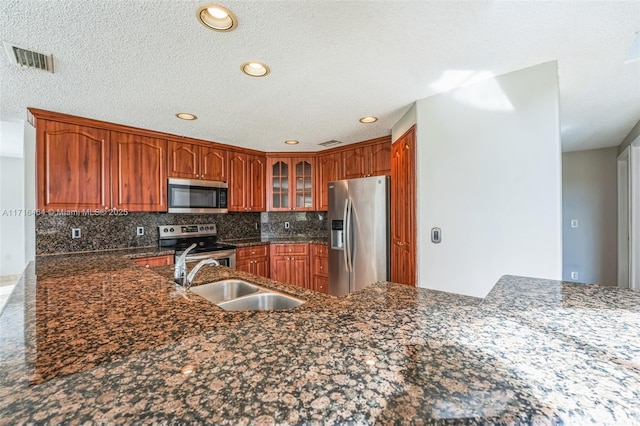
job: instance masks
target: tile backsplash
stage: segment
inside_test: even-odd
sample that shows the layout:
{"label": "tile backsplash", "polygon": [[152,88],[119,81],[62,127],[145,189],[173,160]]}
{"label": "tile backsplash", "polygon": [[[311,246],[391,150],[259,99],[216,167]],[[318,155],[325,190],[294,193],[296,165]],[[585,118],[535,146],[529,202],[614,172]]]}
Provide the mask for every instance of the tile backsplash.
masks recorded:
{"label": "tile backsplash", "polygon": [[[158,226],[169,224],[193,224],[216,223],[219,239],[224,240],[258,238],[266,239],[299,236],[327,236],[326,219],[326,212],[295,212],[238,213],[232,212],[225,214],[201,215],[157,213],[131,213],[121,216],[86,216],[64,215],[44,215],[36,217],[36,255],[47,254],[116,249],[132,247],[153,246],[158,245]],[[72,239],[72,228],[80,228],[81,238]],[[143,226],[145,232],[143,236],[136,236],[136,228]],[[285,229],[285,222],[289,222],[289,228]]]}

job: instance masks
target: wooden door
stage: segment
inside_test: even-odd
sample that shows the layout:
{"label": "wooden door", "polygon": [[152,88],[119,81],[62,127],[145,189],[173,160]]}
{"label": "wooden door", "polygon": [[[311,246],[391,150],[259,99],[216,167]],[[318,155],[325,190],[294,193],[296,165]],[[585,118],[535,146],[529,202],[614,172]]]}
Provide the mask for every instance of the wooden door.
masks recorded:
{"label": "wooden door", "polygon": [[38,192],[38,208],[47,211],[61,209],[74,211],[104,209],[110,207],[109,148],[109,133],[104,130],[50,121],[46,121],[43,125],[38,124],[36,153]]}
{"label": "wooden door", "polygon": [[229,159],[229,175],[228,190],[229,194],[228,207],[228,211],[246,211],[245,185],[245,184],[247,165],[247,155],[242,153],[232,152]]}
{"label": "wooden door", "polygon": [[316,208],[321,211],[328,211],[328,182],[334,181],[342,179],[341,168],[341,154],[339,153],[318,156],[316,162]]}
{"label": "wooden door", "polygon": [[167,210],[167,162],[166,157],[167,143],[163,140],[126,133],[110,132],[111,158],[112,207],[132,212],[159,212]]}
{"label": "wooden door", "polygon": [[312,290],[322,293],[327,294],[328,294],[328,278],[326,277],[316,275],[313,277]]}
{"label": "wooden door", "polygon": [[248,158],[248,164],[247,185],[249,186],[248,191],[247,206],[248,210],[261,212],[266,210],[265,177],[266,179],[266,161],[265,157],[249,155]]}
{"label": "wooden door", "polygon": [[291,184],[290,180],[291,164],[291,159],[287,158],[269,158],[267,169],[267,182],[268,187],[267,192],[269,211],[291,211],[290,198],[290,190]]}
{"label": "wooden door", "polygon": [[210,147],[200,146],[200,178],[207,180],[227,182],[228,177],[227,174],[227,167],[228,156],[227,151],[222,150]]}
{"label": "wooden door", "polygon": [[310,278],[309,256],[291,256],[289,261],[290,273],[290,283],[299,287],[306,288],[310,288],[309,282]]}
{"label": "wooden door", "polygon": [[168,176],[170,177],[194,179],[199,177],[199,167],[198,163],[199,155],[199,146],[181,142],[169,141],[168,144]]}
{"label": "wooden door", "polygon": [[368,149],[369,166],[368,176],[391,175],[391,145],[388,141],[372,145]]}
{"label": "wooden door", "polygon": [[393,144],[391,154],[392,159],[391,170],[391,237],[392,241],[391,252],[391,281],[413,285],[416,281],[415,251],[415,127],[413,127]]}
{"label": "wooden door", "polygon": [[293,206],[293,210],[300,211],[314,210],[314,174],[313,170],[314,162],[312,158],[302,158],[293,160],[292,177],[291,183],[293,186],[291,193],[292,199],[290,204]]}
{"label": "wooden door", "polygon": [[342,152],[342,159],[344,179],[347,179],[364,177],[367,171],[365,165],[365,157],[365,150],[362,146],[361,148],[355,148]]}

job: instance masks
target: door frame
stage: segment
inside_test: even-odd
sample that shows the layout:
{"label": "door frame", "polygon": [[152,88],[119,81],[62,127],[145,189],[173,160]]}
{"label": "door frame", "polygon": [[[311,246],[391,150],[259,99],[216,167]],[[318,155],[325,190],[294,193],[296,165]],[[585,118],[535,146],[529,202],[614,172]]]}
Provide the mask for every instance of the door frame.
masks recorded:
{"label": "door frame", "polygon": [[618,157],[618,281],[618,286],[640,291],[640,137],[637,137]]}

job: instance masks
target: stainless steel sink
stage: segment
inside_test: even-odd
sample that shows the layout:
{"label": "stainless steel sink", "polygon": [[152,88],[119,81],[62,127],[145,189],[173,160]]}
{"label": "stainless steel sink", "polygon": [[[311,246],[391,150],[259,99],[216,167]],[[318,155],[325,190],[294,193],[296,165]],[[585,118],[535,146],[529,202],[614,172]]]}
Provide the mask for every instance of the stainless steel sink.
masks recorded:
{"label": "stainless steel sink", "polygon": [[216,304],[234,299],[255,293],[259,291],[259,287],[241,280],[236,279],[232,279],[191,287],[190,291]]}
{"label": "stainless steel sink", "polygon": [[236,278],[224,280],[192,287],[191,286],[190,291],[204,298],[217,305],[224,310],[231,311],[282,310],[292,309],[305,303],[305,301],[297,298],[276,292]]}
{"label": "stainless steel sink", "polygon": [[264,293],[259,293],[246,296],[218,304],[219,307],[228,311],[243,311],[266,310],[285,310],[294,308],[303,304],[304,301],[291,296],[287,296],[279,293],[266,292]]}

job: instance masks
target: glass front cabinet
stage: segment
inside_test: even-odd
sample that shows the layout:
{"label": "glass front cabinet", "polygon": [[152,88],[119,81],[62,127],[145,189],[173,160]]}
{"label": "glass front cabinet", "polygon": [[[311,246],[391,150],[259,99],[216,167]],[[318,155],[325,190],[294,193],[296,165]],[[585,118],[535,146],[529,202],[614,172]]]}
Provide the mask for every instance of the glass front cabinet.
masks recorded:
{"label": "glass front cabinet", "polygon": [[268,211],[303,211],[314,210],[314,159],[309,157],[270,157],[268,160],[268,166],[267,187]]}

